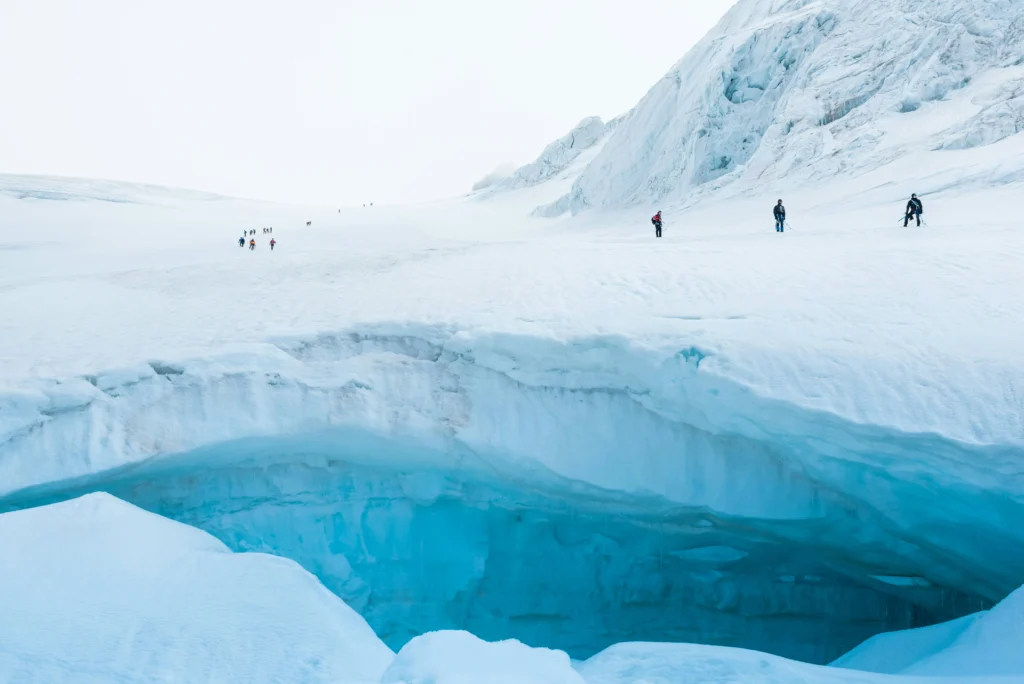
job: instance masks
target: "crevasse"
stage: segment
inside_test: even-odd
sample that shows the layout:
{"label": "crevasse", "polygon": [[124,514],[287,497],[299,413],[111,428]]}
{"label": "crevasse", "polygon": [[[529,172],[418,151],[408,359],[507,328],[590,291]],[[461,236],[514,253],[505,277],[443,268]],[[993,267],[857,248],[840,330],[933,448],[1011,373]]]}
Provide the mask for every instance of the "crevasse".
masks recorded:
{"label": "crevasse", "polygon": [[1019,585],[1024,559],[1019,476],[999,466],[1021,458],[1017,446],[971,446],[938,436],[902,433],[771,400],[702,367],[706,353],[692,347],[667,356],[608,337],[566,342],[500,335],[467,338],[444,330],[409,328],[401,332],[366,331],[279,342],[232,355],[180,364],[154,363],[127,371],[40,386],[37,393],[5,396],[0,464],[5,510],[98,489],[211,532],[234,549],[270,551],[297,560],[361,613],[392,648],[432,628],[463,628],[489,639],[513,637],[585,657],[614,642],[633,640],[691,641],[749,647],[814,662],[827,662],[878,631],[931,624],[989,606]]}

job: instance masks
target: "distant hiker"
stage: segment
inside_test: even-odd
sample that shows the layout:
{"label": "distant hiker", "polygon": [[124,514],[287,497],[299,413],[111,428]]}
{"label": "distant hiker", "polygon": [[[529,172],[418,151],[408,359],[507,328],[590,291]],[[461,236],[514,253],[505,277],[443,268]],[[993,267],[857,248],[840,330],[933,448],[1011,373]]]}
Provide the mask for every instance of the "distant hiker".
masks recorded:
{"label": "distant hiker", "polygon": [[243,236],[239,238],[239,246],[242,247],[244,246],[245,240],[244,236]]}
{"label": "distant hiker", "polygon": [[652,223],[655,227],[656,233],[656,238],[662,238],[662,213],[660,209],[651,219]]}
{"label": "distant hiker", "polygon": [[254,250],[256,245],[255,239],[251,239],[249,245],[250,252]]}
{"label": "distant hiker", "polygon": [[311,221],[307,221],[306,223],[306,227],[310,227],[312,223]]}
{"label": "distant hiker", "polygon": [[921,226],[921,216],[923,213],[923,204],[916,194],[913,194],[907,205],[904,221],[904,227],[907,227],[910,220],[916,216],[917,226]]}
{"label": "distant hiker", "polygon": [[271,249],[273,252],[276,242],[276,240],[272,238],[271,239],[269,243]]}
{"label": "distant hiker", "polygon": [[784,226],[786,218],[786,211],[783,205],[783,200],[779,199],[773,210],[773,214],[776,222],[776,232],[784,232]]}
{"label": "distant hiker", "polygon": [[271,233],[272,233],[273,229],[272,227],[269,227],[268,232]]}

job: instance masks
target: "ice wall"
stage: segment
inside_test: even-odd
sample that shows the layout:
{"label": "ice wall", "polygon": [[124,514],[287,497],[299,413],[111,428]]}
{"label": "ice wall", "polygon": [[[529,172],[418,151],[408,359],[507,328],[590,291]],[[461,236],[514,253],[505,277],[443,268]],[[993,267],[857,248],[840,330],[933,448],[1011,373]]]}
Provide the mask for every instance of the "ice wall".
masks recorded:
{"label": "ice wall", "polygon": [[[1024,38],[1018,2],[1008,0],[969,4],[953,0],[903,0],[881,3],[870,0],[743,0],[644,97],[577,181],[569,197],[574,213],[590,207],[612,207],[659,200],[686,201],[740,181],[735,191],[819,182],[838,176],[849,177],[887,164],[905,154],[989,145],[1024,130],[1019,87]],[[959,98],[955,94],[977,79],[992,81],[983,91]],[[997,154],[989,166],[998,166]]]}
{"label": "ice wall", "polygon": [[[512,637],[586,656],[618,640],[670,639],[746,646],[817,662],[830,660],[876,631],[923,625],[979,610],[1018,586],[1024,555],[1020,526],[1019,449],[969,446],[939,436],[902,433],[763,399],[706,370],[700,350],[687,349],[667,358],[608,338],[562,343],[503,336],[464,339],[439,330],[407,330],[405,334],[344,334],[283,343],[252,354],[175,365],[164,363],[47,387],[38,394],[8,398],[0,466],[10,508],[97,488],[210,531],[234,548],[272,551],[296,559],[359,611],[392,647],[428,629],[458,627],[492,639]],[[534,366],[537,359],[574,359],[565,365]]]}
{"label": "ice wall", "polygon": [[[324,435],[323,441],[293,439],[253,444],[225,444],[154,469],[148,467],[100,485],[115,495],[210,532],[235,549],[272,552],[296,559],[366,618],[385,642],[396,649],[418,634],[437,629],[466,629],[492,641],[511,636],[585,657],[615,642],[637,639],[740,645],[814,662],[827,662],[875,632],[928,623],[979,606],[980,600],[938,587],[904,593],[885,591],[814,538],[820,523],[740,519],[653,499],[616,495],[537,473],[504,472],[470,466],[454,470],[405,465],[388,467],[359,465],[391,452],[398,462],[436,462],[447,455],[352,436]],[[800,541],[779,542],[784,535],[801,535]]]}

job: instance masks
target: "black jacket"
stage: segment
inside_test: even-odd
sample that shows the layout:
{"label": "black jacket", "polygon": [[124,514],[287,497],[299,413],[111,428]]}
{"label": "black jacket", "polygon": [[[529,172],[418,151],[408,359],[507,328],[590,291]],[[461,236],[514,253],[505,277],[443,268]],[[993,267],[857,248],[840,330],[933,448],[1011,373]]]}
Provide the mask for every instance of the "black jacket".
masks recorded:
{"label": "black jacket", "polygon": [[786,219],[786,212],[784,206],[780,205],[775,205],[773,210],[773,214],[776,220]]}
{"label": "black jacket", "polygon": [[912,198],[907,205],[907,214],[923,214],[923,204],[919,198]]}

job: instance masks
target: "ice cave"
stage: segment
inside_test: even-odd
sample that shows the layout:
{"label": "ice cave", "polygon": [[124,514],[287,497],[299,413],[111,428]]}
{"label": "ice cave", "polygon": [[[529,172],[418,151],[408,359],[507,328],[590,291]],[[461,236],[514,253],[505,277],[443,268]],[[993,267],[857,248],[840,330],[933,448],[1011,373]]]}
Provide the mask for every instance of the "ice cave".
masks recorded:
{"label": "ice cave", "polygon": [[[639,381],[566,371],[558,384],[528,384],[465,351],[419,338],[351,334],[286,347],[273,362],[305,366],[303,379],[268,362],[246,373],[208,360],[194,367],[153,364],[129,373],[55,386],[50,391],[65,404],[44,426],[24,431],[15,451],[60,453],[49,447],[69,439],[108,450],[116,439],[126,465],[78,478],[26,487],[2,501],[7,510],[35,505],[98,490],[211,533],[234,550],[268,552],[296,560],[363,616],[387,645],[396,650],[420,633],[461,628],[489,640],[516,638],[527,644],[560,649],[581,660],[625,640],[736,645],[813,663],[827,663],[878,632],[925,626],[986,609],[1008,592],[1023,549],[999,516],[1013,513],[1011,500],[956,490],[932,464],[900,476],[877,466],[878,460],[927,451],[936,464],[998,458],[934,437],[895,434],[812,415],[782,417],[723,383],[700,390],[713,400],[698,413],[659,392],[698,382],[703,359],[688,349],[653,368],[641,368],[651,361],[600,339],[553,356],[600,354],[663,385],[639,392]],[[744,426],[729,429],[715,422],[714,400],[745,414]],[[225,438],[232,430],[269,420],[268,435]],[[502,343],[513,351],[532,342],[512,337]],[[157,458],[139,459],[125,452],[158,451]],[[379,430],[359,424],[371,415]],[[812,419],[821,429],[802,434]],[[64,473],[83,466],[62,462]]]}

